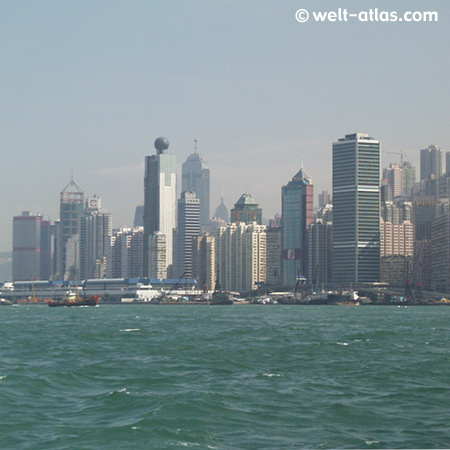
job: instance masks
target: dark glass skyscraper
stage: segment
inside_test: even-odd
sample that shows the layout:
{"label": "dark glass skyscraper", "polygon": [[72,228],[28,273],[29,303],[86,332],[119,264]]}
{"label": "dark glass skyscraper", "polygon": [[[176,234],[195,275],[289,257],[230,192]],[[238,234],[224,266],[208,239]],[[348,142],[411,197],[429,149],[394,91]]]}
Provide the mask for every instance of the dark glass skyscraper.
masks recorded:
{"label": "dark glass skyscraper", "polygon": [[363,282],[376,282],[380,280],[380,142],[362,133],[347,135],[333,144],[333,281],[342,283]]}
{"label": "dark glass skyscraper", "polygon": [[195,193],[200,202],[200,218],[201,226],[204,227],[209,224],[210,216],[210,170],[195,149],[195,152],[188,157],[186,161],[182,165],[182,192],[188,191]]}
{"label": "dark glass skyscraper", "polygon": [[281,258],[282,276],[283,284],[290,285],[295,284],[297,277],[306,277],[308,256],[307,247],[307,231],[309,226],[313,221],[313,187],[311,178],[305,172],[302,167],[287,185],[282,187],[282,241]]}

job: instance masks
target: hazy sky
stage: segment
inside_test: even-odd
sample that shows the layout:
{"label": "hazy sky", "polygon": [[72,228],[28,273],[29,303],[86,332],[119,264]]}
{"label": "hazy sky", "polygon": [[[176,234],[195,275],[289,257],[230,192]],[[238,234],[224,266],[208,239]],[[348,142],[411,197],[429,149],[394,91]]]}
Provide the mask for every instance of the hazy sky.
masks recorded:
{"label": "hazy sky", "polygon": [[[302,163],[314,182],[315,196],[324,189],[331,190],[331,143],[349,132],[366,132],[381,141],[383,151],[406,151],[418,170],[419,150],[433,143],[450,152],[449,88],[450,34],[450,1],[266,0],[160,0],[70,0],[0,0],[1,178],[0,251],[12,250],[12,218],[26,209],[56,221],[59,214],[59,194],[72,177],[88,196],[101,194],[103,207],[113,214],[113,226],[132,225],[135,207],[143,200],[144,155],[154,154],[153,141],[160,135],[170,139],[169,152],[176,154],[178,167],[194,149],[194,139],[198,139],[198,150],[211,169],[211,213],[218,204],[223,185],[226,206],[231,207],[246,190],[261,204],[265,218],[281,211],[281,187],[293,177]],[[326,22],[296,22],[295,12],[302,8],[312,11],[331,11],[340,7],[356,13],[374,8],[389,11],[438,11],[438,23]],[[383,165],[400,160],[397,156],[384,153]]]}

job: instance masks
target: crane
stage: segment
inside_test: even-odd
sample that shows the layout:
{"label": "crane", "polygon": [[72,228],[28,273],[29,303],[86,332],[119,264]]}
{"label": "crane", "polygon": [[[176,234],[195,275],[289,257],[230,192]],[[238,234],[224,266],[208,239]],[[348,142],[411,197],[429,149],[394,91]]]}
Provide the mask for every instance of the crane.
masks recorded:
{"label": "crane", "polygon": [[408,156],[408,154],[402,151],[400,152],[384,151],[382,152],[384,153],[395,154],[400,155],[401,161],[401,166],[403,166],[403,158],[404,156]]}

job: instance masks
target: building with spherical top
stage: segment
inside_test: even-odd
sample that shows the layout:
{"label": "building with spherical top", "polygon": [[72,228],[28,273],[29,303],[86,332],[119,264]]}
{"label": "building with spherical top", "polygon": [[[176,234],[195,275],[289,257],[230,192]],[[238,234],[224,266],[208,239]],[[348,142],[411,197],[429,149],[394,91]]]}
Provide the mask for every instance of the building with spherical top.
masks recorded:
{"label": "building with spherical top", "polygon": [[[176,157],[167,153],[169,142],[166,137],[160,137],[155,140],[156,155],[145,156],[144,201],[144,247],[143,276],[153,278],[161,278],[161,267],[165,267],[165,277],[173,262],[173,233],[176,228],[177,206],[176,177]],[[158,236],[158,242],[165,242],[165,252],[158,251],[158,258],[164,258],[164,261],[159,261],[155,265],[155,255],[150,254],[155,247],[149,244],[155,241],[154,236]],[[159,270],[149,270],[155,267]]]}

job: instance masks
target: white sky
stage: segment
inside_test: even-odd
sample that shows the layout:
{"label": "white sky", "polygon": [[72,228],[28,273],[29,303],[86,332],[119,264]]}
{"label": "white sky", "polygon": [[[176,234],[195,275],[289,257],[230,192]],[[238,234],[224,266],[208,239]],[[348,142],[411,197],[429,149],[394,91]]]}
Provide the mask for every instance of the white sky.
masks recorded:
{"label": "white sky", "polygon": [[[166,136],[179,167],[193,150],[193,140],[198,139],[198,150],[211,169],[211,212],[219,204],[222,186],[227,207],[231,207],[246,189],[259,202],[267,219],[280,211],[281,188],[299,171],[301,161],[314,182],[315,196],[324,189],[331,190],[331,143],[348,133],[365,132],[380,140],[384,151],[406,151],[418,170],[419,150],[435,142],[445,152],[450,150],[449,110],[450,2],[445,1],[271,0],[160,0],[145,1],[121,0],[0,0],[0,144],[1,148],[0,251],[12,250],[12,218],[26,209],[56,221],[59,213],[59,194],[74,173],[74,179],[87,195],[101,195],[103,207],[113,214],[113,226],[132,225],[135,207],[143,200],[144,156],[154,153],[153,141],[159,136]],[[390,11],[438,11],[439,23],[317,22],[297,23],[295,13],[300,7],[312,11],[330,11],[340,7],[355,13],[372,8]],[[384,153],[383,166],[400,158]]]}

